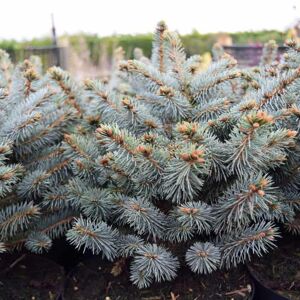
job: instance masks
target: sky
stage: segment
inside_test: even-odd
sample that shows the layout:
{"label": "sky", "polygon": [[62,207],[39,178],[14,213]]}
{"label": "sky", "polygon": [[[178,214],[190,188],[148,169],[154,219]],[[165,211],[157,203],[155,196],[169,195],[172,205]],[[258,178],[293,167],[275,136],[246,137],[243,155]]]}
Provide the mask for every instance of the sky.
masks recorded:
{"label": "sky", "polygon": [[19,40],[35,38],[50,35],[51,25],[51,13],[54,14],[56,29],[58,35],[82,32],[97,34],[103,36],[114,34],[132,34],[153,32],[157,22],[161,20],[165,21],[170,29],[178,31],[182,34],[189,33],[195,29],[201,33],[214,32],[235,32],[240,31],[270,29],[285,30],[296,18],[300,18],[300,0],[199,0],[0,0],[1,5],[0,28],[0,39],[15,39]]}

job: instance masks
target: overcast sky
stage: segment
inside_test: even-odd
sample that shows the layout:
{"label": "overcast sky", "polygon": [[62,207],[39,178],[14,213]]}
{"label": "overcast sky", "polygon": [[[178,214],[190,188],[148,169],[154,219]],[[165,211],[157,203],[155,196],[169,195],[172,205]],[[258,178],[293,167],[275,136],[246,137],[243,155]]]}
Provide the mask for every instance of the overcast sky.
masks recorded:
{"label": "overcast sky", "polygon": [[271,29],[285,30],[300,14],[300,0],[167,0],[36,0],[1,0],[0,33],[0,39],[9,39],[13,38],[18,40],[49,35],[51,24],[50,16],[53,12],[58,35],[81,32],[96,33],[102,36],[117,33],[139,33],[152,32],[157,22],[164,19],[171,30],[178,30],[181,34],[190,32],[195,29],[202,33],[223,31],[230,32],[250,30]]}

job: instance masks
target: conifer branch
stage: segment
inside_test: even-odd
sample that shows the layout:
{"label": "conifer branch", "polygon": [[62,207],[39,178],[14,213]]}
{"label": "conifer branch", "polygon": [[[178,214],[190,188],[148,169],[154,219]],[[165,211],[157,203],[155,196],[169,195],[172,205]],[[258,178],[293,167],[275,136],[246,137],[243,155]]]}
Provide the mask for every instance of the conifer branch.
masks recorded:
{"label": "conifer branch", "polygon": [[251,260],[251,254],[254,254],[258,256],[261,256],[269,250],[275,247],[274,241],[280,236],[277,228],[271,223],[261,222],[244,230],[243,232],[238,235],[225,237],[224,244],[221,248],[222,257],[221,264],[227,268],[231,266],[237,266],[237,264],[245,262]]}
{"label": "conifer branch", "polygon": [[102,251],[103,256],[112,261],[117,254],[116,242],[118,234],[116,230],[114,230],[103,222],[99,223],[96,223],[89,220],[86,220],[81,217],[77,218],[73,225],[72,229],[67,232],[67,240],[72,244],[78,249],[82,247],[84,252],[87,250],[91,250],[93,254],[98,254]]}
{"label": "conifer branch", "polygon": [[187,263],[193,272],[197,273],[206,274],[210,273],[215,270],[216,270],[220,263],[220,250],[212,244],[210,243],[202,243],[198,242],[189,248],[186,254],[185,258]]}
{"label": "conifer branch", "polygon": [[291,72],[288,76],[282,78],[276,86],[271,91],[265,92],[262,96],[262,97],[258,102],[258,109],[262,108],[276,97],[281,96],[289,86],[293,84],[296,80],[300,78],[300,67],[295,70]]}

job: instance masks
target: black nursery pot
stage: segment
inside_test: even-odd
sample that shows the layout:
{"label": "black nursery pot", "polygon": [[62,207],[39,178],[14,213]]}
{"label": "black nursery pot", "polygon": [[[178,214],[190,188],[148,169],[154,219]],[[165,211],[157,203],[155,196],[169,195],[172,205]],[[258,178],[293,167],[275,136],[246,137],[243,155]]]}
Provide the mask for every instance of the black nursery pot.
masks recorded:
{"label": "black nursery pot", "polygon": [[247,268],[254,284],[255,286],[255,300],[289,300],[289,299],[280,295],[273,290],[264,285],[257,277],[255,274],[255,273],[249,265],[247,265]]}

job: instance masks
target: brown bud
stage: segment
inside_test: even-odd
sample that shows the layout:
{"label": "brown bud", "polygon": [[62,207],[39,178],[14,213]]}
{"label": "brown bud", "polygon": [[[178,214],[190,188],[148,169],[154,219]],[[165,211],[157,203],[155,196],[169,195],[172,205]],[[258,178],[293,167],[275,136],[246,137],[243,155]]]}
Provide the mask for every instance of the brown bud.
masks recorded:
{"label": "brown bud", "polygon": [[96,132],[103,135],[108,135],[106,136],[112,137],[113,135],[113,130],[110,128],[100,127],[96,129]]}
{"label": "brown bud", "polygon": [[144,212],[147,210],[143,208],[138,204],[133,204],[129,206],[131,207],[131,208],[136,211]]}
{"label": "brown bud", "polygon": [[[106,101],[108,99],[108,95],[107,92],[98,92],[98,94],[102,99]],[[112,107],[115,107],[114,104],[111,104]]]}
{"label": "brown bud", "polygon": [[42,114],[38,112],[39,113],[36,113],[33,117],[33,119],[34,121],[38,121],[42,118]]}
{"label": "brown bud", "polygon": [[300,116],[300,111],[296,106],[292,106],[290,109],[291,113],[296,114],[294,115]]}
{"label": "brown bud", "polygon": [[204,151],[202,150],[197,150],[193,151],[190,155],[190,157],[194,160],[196,160],[204,154]]}
{"label": "brown bud", "polygon": [[223,122],[227,122],[229,119],[229,117],[225,116],[219,119],[221,120],[219,121]]}
{"label": "brown bud", "polygon": [[93,116],[89,116],[86,118],[89,123],[91,124],[98,123],[100,120],[100,116],[95,116],[97,115]]}
{"label": "brown bud", "polygon": [[262,232],[259,234],[261,238],[264,238],[266,235],[266,233],[264,232]]}
{"label": "brown bud", "polygon": [[92,90],[93,88],[93,81],[90,79],[88,78],[84,80],[84,86],[86,90]]}
{"label": "brown bud", "polygon": [[257,105],[256,100],[252,99],[254,100],[249,100],[251,101],[247,102],[246,106],[247,104],[249,108],[255,108]]}
{"label": "brown bud", "polygon": [[178,131],[181,133],[186,133],[188,130],[188,128],[186,124],[180,124],[178,127]]}
{"label": "brown bud", "polygon": [[124,105],[129,105],[130,104],[130,100],[128,98],[124,98],[123,97],[122,102]]}
{"label": "brown bud", "polygon": [[83,165],[82,161],[78,160],[75,160],[76,165],[78,166],[80,170],[83,170],[84,168],[84,163]]}
{"label": "brown bud", "polygon": [[251,81],[251,86],[255,89],[256,89],[260,88],[260,84],[259,86],[258,82],[254,81],[252,83]]}
{"label": "brown bud", "polygon": [[194,150],[193,152],[189,154],[190,153],[184,153],[180,155],[181,159],[185,160],[186,161],[192,161],[200,163],[204,163],[205,162],[204,158],[200,157],[204,154],[204,151],[199,149],[198,150]]}
{"label": "brown bud", "polygon": [[9,95],[9,91],[6,89],[2,88],[2,95],[0,99],[3,99]]}
{"label": "brown bud", "polygon": [[84,134],[86,133],[86,129],[81,125],[78,125],[77,127],[76,125],[76,129],[79,133]]}
{"label": "brown bud", "polygon": [[285,44],[289,47],[295,47],[297,44],[295,40],[288,40],[284,42],[286,43]]}
{"label": "brown bud", "polygon": [[183,159],[185,161],[189,161],[190,159],[190,155],[188,153],[184,153],[180,155],[181,159]]}
{"label": "brown bud", "polygon": [[283,56],[283,57],[286,61],[289,57],[289,54],[288,53],[284,53]]}
{"label": "brown bud", "polygon": [[191,213],[191,208],[183,207],[179,207],[179,209],[182,213],[189,214]]}
{"label": "brown bud", "polygon": [[122,101],[123,106],[127,107],[129,110],[133,110],[134,108],[134,107],[128,98],[124,98]]}
{"label": "brown bud", "polygon": [[101,82],[104,84],[108,84],[109,82],[109,78],[107,77],[103,77],[102,79],[101,77]]}
{"label": "brown bud", "polygon": [[263,197],[265,194],[266,193],[262,190],[258,190],[257,193],[260,197]]}
{"label": "brown bud", "polygon": [[52,78],[55,80],[60,81],[63,79],[63,75],[61,71],[58,67],[52,67],[48,69],[48,73],[51,77]]}
{"label": "brown bud", "polygon": [[30,60],[26,59],[23,61],[23,64],[24,68],[29,68],[33,67],[33,65]]}
{"label": "brown bud", "polygon": [[250,184],[249,187],[249,189],[253,192],[257,191],[257,187],[253,184]]}
{"label": "brown bud", "polygon": [[256,115],[258,117],[256,118],[262,119],[266,117],[266,113],[263,111],[258,111]]}
{"label": "brown bud", "polygon": [[143,255],[147,258],[152,259],[157,259],[158,257],[158,255],[153,253],[146,253]]}
{"label": "brown bud", "polygon": [[266,92],[263,96],[265,99],[269,99],[273,97],[273,94],[271,92]]}
{"label": "brown bud", "polygon": [[8,152],[10,148],[7,146],[0,146],[0,154],[2,154]]}
{"label": "brown bud", "polygon": [[189,73],[195,74],[196,70],[197,72],[197,67],[195,66],[191,66],[189,70],[191,72]]}
{"label": "brown bud", "polygon": [[64,134],[64,140],[68,142],[71,141],[71,135],[69,134]]}
{"label": "brown bud", "polygon": [[137,146],[136,151],[143,154],[145,156],[149,156],[151,154],[152,150],[151,148],[146,147],[142,145],[138,145],[140,146]]}
{"label": "brown bud", "polygon": [[11,179],[13,176],[14,175],[13,172],[10,172],[0,175],[0,180],[5,180],[3,181]]}
{"label": "brown bud", "polygon": [[266,233],[264,232],[262,232],[258,234],[253,236],[254,237],[249,238],[252,240],[260,240],[266,236]]}
{"label": "brown bud", "polygon": [[32,68],[30,68],[26,70],[24,74],[24,76],[27,80],[32,81],[37,80],[39,77],[38,73]]}
{"label": "brown bud", "polygon": [[109,159],[105,157],[106,158],[102,158],[100,161],[100,164],[104,165],[102,166],[107,166],[109,163]]}
{"label": "brown bud", "polygon": [[202,164],[205,163],[205,159],[203,158],[199,158],[198,157],[197,162]]}
{"label": "brown bud", "polygon": [[206,251],[200,251],[196,254],[200,257],[207,257],[208,255]]}
{"label": "brown bud", "polygon": [[170,97],[174,96],[174,92],[172,88],[170,87],[165,86],[161,86],[159,89],[158,94],[163,96]]}
{"label": "brown bud", "polygon": [[198,210],[199,209],[195,208],[179,207],[179,210],[184,213],[187,214],[193,215],[194,214],[198,212]]}
{"label": "brown bud", "polygon": [[192,152],[194,153],[198,156],[200,156],[204,154],[204,151],[199,149]]}
{"label": "brown bud", "polygon": [[260,124],[256,122],[252,125],[254,127],[252,128],[256,128],[260,127]]}
{"label": "brown bud", "polygon": [[138,151],[136,152],[144,152],[146,149],[146,147],[142,145],[138,145],[140,146],[137,146],[136,150]]}
{"label": "brown bud", "polygon": [[197,123],[193,123],[191,130],[193,134],[194,133],[196,132],[198,128],[198,124]]}
{"label": "brown bud", "polygon": [[156,125],[152,120],[145,120],[144,123],[145,125],[153,129],[154,129],[158,127],[157,123]]}
{"label": "brown bud", "polygon": [[273,122],[273,117],[268,115],[269,116],[266,116],[264,120],[265,120],[266,123],[270,123]]}
{"label": "brown bud", "polygon": [[195,152],[195,151],[191,153],[190,156],[192,160],[197,160],[198,158],[198,156]]}
{"label": "brown bud", "polygon": [[215,126],[215,122],[211,120],[210,120],[206,123],[208,123],[208,126],[212,127]]}
{"label": "brown bud", "polygon": [[297,131],[289,130],[288,130],[286,135],[288,136],[286,137],[293,138],[297,135]]}
{"label": "brown bud", "polygon": [[260,186],[262,187],[266,187],[269,183],[269,182],[266,178],[262,178],[260,181]]}
{"label": "brown bud", "polygon": [[270,209],[274,211],[275,210],[279,207],[278,204],[274,203],[272,203],[268,205]]}
{"label": "brown bud", "polygon": [[155,140],[155,136],[150,134],[144,134],[144,136],[143,137],[146,142],[153,142]]}
{"label": "brown bud", "polygon": [[123,63],[120,63],[119,66],[119,70],[122,71],[129,71],[129,69],[130,69],[128,64],[127,63],[127,62]]}

